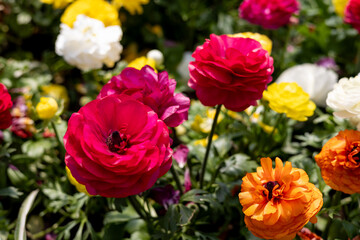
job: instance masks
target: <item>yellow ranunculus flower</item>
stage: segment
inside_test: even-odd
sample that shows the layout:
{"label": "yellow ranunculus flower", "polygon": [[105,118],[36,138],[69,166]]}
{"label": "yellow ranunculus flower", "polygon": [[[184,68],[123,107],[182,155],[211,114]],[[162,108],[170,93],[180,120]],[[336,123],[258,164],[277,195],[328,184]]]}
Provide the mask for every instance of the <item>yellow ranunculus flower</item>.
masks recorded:
{"label": "yellow ranunculus flower", "polygon": [[61,18],[61,22],[66,24],[70,27],[72,27],[74,22],[75,22],[78,15],[82,14],[95,19],[99,20],[103,22],[105,26],[120,25],[120,22],[117,9],[110,4],[104,0],[77,0],[67,7]]}
{"label": "yellow ranunculus flower", "polygon": [[69,103],[69,97],[66,89],[64,86],[55,84],[49,84],[51,85],[46,85],[41,87],[43,94],[47,96],[52,97],[59,101],[63,101],[64,102],[64,106],[67,107]]}
{"label": "yellow ranunculus flower", "polygon": [[[201,139],[194,141],[194,145],[200,145],[204,147],[206,147],[208,142],[208,138],[204,138],[202,139]],[[217,139],[218,139],[218,135],[216,134],[214,134],[212,138],[213,141]]]}
{"label": "yellow ranunculus flower", "polygon": [[36,107],[36,111],[40,119],[50,119],[54,116],[58,109],[58,105],[55,99],[50,97],[41,97],[39,102]]}
{"label": "yellow ranunculus flower", "polygon": [[344,14],[346,6],[349,1],[350,0],[332,0],[333,5],[334,7],[335,13],[341,17],[344,17]]}
{"label": "yellow ranunculus flower", "polygon": [[66,170],[67,176],[71,184],[75,186],[78,191],[84,193],[89,196],[93,196],[89,194],[86,189],[85,185],[81,184],[73,177],[71,172],[70,170],[66,165]]}
{"label": "yellow ranunculus flower", "polygon": [[146,65],[148,65],[154,69],[156,73],[156,67],[155,69],[156,64],[155,60],[150,58],[147,58],[144,56],[140,57],[139,57],[132,61],[126,66],[128,67],[132,67],[136,69],[140,70]]}
{"label": "yellow ranunculus flower", "polygon": [[253,39],[257,41],[261,44],[262,48],[266,50],[270,54],[271,54],[272,48],[272,41],[265,35],[264,35],[257,33],[248,32],[244,32],[244,33],[231,34],[227,36],[234,37],[249,38]]}
{"label": "yellow ranunculus flower", "polygon": [[[208,133],[211,131],[212,124],[216,111],[215,109],[209,108],[206,111],[206,117],[201,117],[198,113],[195,117],[194,121],[191,125],[192,129],[199,132]],[[217,120],[217,123],[220,123],[223,119],[224,118],[223,114],[220,113]]]}
{"label": "yellow ranunculus flower", "polygon": [[271,84],[268,88],[263,94],[263,98],[269,102],[269,107],[273,110],[279,113],[285,113],[287,117],[299,121],[306,121],[308,117],[312,116],[316,107],[315,103],[310,100],[309,96],[297,83],[293,82],[290,83],[284,82],[278,84],[276,83]]}
{"label": "yellow ranunculus flower", "polygon": [[142,14],[143,12],[142,6],[140,5],[148,4],[149,2],[149,0],[112,0],[112,5],[118,9],[122,7],[124,7],[129,13],[133,15],[137,13],[138,14]]}
{"label": "yellow ranunculus flower", "polygon": [[52,4],[53,6],[53,8],[60,9],[64,8],[70,3],[74,1],[75,0],[39,0],[43,3],[48,4]]}

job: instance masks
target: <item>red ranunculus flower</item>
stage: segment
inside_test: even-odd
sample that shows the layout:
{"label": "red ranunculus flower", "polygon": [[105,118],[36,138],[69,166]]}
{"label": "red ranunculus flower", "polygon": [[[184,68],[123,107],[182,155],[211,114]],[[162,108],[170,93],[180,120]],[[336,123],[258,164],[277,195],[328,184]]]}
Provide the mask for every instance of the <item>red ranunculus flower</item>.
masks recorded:
{"label": "red ranunculus flower", "polygon": [[125,68],[120,75],[113,77],[102,89],[98,97],[101,98],[113,94],[125,94],[133,97],[146,105],[150,106],[158,115],[160,119],[164,121],[169,127],[175,127],[179,125],[188,118],[188,112],[190,104],[190,99],[182,94],[180,93],[174,93],[176,85],[176,81],[173,79],[169,79],[167,71],[156,73],[150,66],[146,66],[139,70],[132,68]]}
{"label": "red ranunculus flower", "polygon": [[348,23],[360,33],[360,0],[349,0],[347,4],[345,9],[344,22]]}
{"label": "red ranunculus flower", "polygon": [[269,29],[276,29],[280,27],[289,23],[291,16],[299,10],[299,4],[297,0],[244,0],[241,4],[239,8],[239,16],[244,19],[254,24],[260,25],[264,28]]}
{"label": "red ranunculus flower", "polygon": [[126,95],[112,95],[107,97],[92,101],[83,107],[69,119],[67,132],[64,137],[64,143],[67,153],[64,161],[75,179],[81,184],[85,185],[87,192],[91,195],[97,195],[120,198],[138,194],[152,187],[156,180],[167,172],[172,164],[169,131],[165,124],[151,108]]}
{"label": "red ranunculus flower", "polygon": [[267,85],[272,79],[271,75],[273,71],[273,59],[269,55],[267,51],[262,48],[260,43],[250,38],[235,38],[224,35],[218,36],[211,33],[210,39],[196,49],[192,56],[196,60],[189,63],[190,79],[187,85],[196,90],[196,95],[204,106],[214,106],[222,103],[228,109],[235,111],[241,111],[252,105],[256,105],[256,100],[260,99]]}
{"label": "red ranunculus flower", "polygon": [[11,100],[11,97],[6,88],[3,84],[0,83],[0,129],[4,129],[8,128],[11,124],[12,120],[10,112],[10,108],[11,108],[13,104]]}

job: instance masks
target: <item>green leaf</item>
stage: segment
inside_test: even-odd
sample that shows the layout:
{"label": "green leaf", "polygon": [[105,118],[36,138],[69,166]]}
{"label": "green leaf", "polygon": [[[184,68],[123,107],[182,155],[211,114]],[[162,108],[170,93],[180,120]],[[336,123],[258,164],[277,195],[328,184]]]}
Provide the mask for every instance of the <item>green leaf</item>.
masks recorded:
{"label": "green leaf", "polygon": [[343,226],[346,232],[348,237],[351,239],[355,237],[355,236],[359,234],[359,227],[347,221],[343,220],[342,223]]}
{"label": "green leaf", "polygon": [[51,149],[52,145],[52,144],[49,140],[43,139],[42,139],[38,141],[30,141],[32,140],[25,142],[22,146],[22,151],[28,155],[29,157],[38,158],[42,156],[46,150],[47,150]]}
{"label": "green leaf", "polygon": [[258,166],[258,162],[250,160],[250,157],[244,154],[240,153],[233,155],[225,161],[225,166],[220,169],[221,173],[229,175],[238,177],[239,176],[245,175],[245,173],[249,172],[253,172]]}
{"label": "green leaf", "polygon": [[118,223],[127,222],[135,218],[128,215],[115,211],[111,211],[111,212],[106,213],[104,220],[104,225],[115,223]]}
{"label": "green leaf", "polygon": [[26,232],[25,227],[26,223],[26,219],[32,205],[39,191],[39,189],[35,189],[37,190],[32,191],[24,201],[21,206],[19,212],[17,222],[16,220],[15,234],[14,236],[16,240],[26,240]]}
{"label": "green leaf", "polygon": [[185,206],[181,204],[178,204],[178,207],[180,214],[179,224],[182,225],[186,225],[190,223],[194,215],[196,210],[194,209],[190,209]]}
{"label": "green leaf", "polygon": [[192,189],[183,195],[180,200],[182,202],[191,202],[200,203],[205,201],[208,199],[209,195],[206,195],[208,192],[204,190],[196,189]]}
{"label": "green leaf", "polygon": [[12,198],[16,198],[15,199],[19,198],[23,193],[17,190],[19,189],[16,188],[11,186],[11,187],[4,188],[0,189],[0,196],[8,196]]}

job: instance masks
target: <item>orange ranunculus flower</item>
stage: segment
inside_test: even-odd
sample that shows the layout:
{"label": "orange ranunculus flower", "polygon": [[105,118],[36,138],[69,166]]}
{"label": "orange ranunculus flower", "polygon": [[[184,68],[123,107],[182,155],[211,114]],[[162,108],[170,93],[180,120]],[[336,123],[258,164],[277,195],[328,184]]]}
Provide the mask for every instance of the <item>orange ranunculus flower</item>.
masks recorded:
{"label": "orange ranunculus flower", "polygon": [[292,167],[291,162],[286,162],[284,166],[279,157],[275,159],[276,168],[272,169],[272,160],[269,158],[262,158],[261,163],[262,167],[258,167],[257,172],[253,173],[249,173],[242,179],[243,181],[239,195],[239,199],[245,215],[245,223],[247,227],[255,236],[266,239],[289,240],[294,238],[296,234],[309,220],[313,223],[317,221],[315,216],[319,211],[323,204],[322,194],[309,180],[308,176],[304,170]]}
{"label": "orange ranunculus flower", "polygon": [[349,194],[360,193],[360,187],[359,183],[360,175],[360,131],[350,130],[347,130],[338,132],[338,135],[330,139],[323,147],[320,153],[314,157],[321,170],[322,177],[327,185],[336,190]]}

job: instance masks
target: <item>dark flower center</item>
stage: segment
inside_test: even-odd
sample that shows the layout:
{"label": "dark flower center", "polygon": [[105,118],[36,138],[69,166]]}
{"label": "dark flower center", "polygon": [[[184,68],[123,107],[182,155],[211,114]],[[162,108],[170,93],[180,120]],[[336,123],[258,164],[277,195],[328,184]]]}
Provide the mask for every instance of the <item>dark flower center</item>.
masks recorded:
{"label": "dark flower center", "polygon": [[360,141],[356,141],[351,144],[351,150],[349,154],[348,153],[348,157],[349,161],[356,165],[360,164]]}
{"label": "dark flower center", "polygon": [[[268,182],[262,186],[268,190],[268,197],[267,195],[269,202],[272,199],[273,195],[273,190],[276,186],[280,186],[280,184],[276,181],[270,181]],[[266,195],[265,190],[263,193],[265,197]]]}
{"label": "dark flower center", "polygon": [[120,154],[126,151],[129,146],[128,138],[129,137],[122,133],[121,133],[118,131],[113,131],[108,137],[106,140],[106,143],[108,147],[111,152],[119,153]]}

